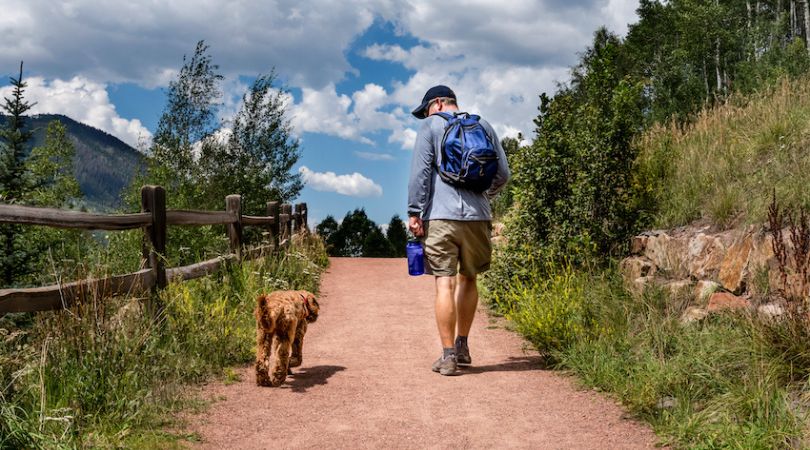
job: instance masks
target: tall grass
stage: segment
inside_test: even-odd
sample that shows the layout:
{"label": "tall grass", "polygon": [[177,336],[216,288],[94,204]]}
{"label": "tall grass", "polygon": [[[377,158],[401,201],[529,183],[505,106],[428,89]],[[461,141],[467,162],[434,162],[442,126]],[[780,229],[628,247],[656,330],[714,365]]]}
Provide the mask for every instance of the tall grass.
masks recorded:
{"label": "tall grass", "polygon": [[682,225],[698,219],[708,219],[715,223],[727,226],[738,224],[764,222],[770,197],[775,188],[777,196],[788,205],[810,207],[810,192],[805,188],[810,182],[810,102],[810,77],[792,81],[784,81],[757,94],[733,97],[723,106],[705,110],[693,124],[682,129],[675,125],[652,127],[637,143],[639,147],[638,167],[641,185],[649,187],[657,205],[657,226],[668,227]]}
{"label": "tall grass", "polygon": [[171,440],[172,436],[162,431],[168,414],[187,403],[184,386],[223,372],[228,366],[252,360],[255,325],[252,314],[257,293],[281,288],[317,290],[321,272],[326,263],[324,248],[316,237],[297,241],[287,253],[240,265],[234,265],[218,275],[171,285],[159,295],[166,308],[159,320],[152,320],[141,306],[141,299],[87,299],[68,311],[36,314],[29,325],[0,324],[0,448],[133,447],[140,443]]}
{"label": "tall grass", "polygon": [[810,367],[810,342],[805,322],[800,326],[790,321],[769,322],[744,314],[712,315],[702,321],[686,324],[680,320],[687,303],[686,298],[670,298],[665,291],[650,289],[642,295],[632,295],[624,289],[620,276],[612,269],[595,273],[564,267],[546,266],[533,283],[522,282],[505,292],[493,306],[513,321],[516,326],[556,367],[574,372],[584,384],[617,396],[632,414],[650,423],[665,443],[678,447],[699,448],[784,448],[804,445],[807,371]]}

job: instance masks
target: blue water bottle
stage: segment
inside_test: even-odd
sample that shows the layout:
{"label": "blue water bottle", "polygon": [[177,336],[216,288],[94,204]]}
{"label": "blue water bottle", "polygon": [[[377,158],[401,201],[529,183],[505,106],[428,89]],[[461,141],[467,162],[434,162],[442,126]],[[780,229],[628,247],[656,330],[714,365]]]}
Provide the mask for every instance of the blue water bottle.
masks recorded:
{"label": "blue water bottle", "polygon": [[424,251],[421,242],[415,241],[408,241],[406,248],[406,252],[408,260],[408,267],[409,275],[416,276],[424,274]]}

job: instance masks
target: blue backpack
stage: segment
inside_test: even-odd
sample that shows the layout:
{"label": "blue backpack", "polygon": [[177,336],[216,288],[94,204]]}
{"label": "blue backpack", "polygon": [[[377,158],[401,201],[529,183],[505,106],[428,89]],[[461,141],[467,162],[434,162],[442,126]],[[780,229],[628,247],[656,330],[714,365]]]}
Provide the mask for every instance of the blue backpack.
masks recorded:
{"label": "blue backpack", "polygon": [[484,192],[491,186],[498,168],[498,155],[491,138],[479,121],[481,116],[462,113],[455,115],[439,112],[438,115],[445,119],[447,123],[441,145],[441,155],[439,167],[439,174],[443,181],[449,184],[477,192]]}

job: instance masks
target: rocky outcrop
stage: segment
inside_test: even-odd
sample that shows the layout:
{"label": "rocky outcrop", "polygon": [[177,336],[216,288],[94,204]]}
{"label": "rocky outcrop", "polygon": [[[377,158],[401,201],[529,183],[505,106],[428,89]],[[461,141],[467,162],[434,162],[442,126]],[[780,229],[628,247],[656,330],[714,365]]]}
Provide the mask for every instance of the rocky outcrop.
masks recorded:
{"label": "rocky outcrop", "polygon": [[[769,291],[770,287],[779,287],[782,281],[772,247],[772,236],[761,227],[752,226],[744,229],[717,231],[708,226],[692,226],[669,230],[658,230],[646,232],[631,239],[631,256],[621,262],[620,268],[628,286],[632,291],[640,292],[653,283],[673,293],[686,293],[692,298],[681,320],[686,323],[700,319],[709,313],[731,309],[753,309],[752,298]],[[773,316],[781,315],[781,310],[775,306],[760,305],[758,311],[762,314]]]}

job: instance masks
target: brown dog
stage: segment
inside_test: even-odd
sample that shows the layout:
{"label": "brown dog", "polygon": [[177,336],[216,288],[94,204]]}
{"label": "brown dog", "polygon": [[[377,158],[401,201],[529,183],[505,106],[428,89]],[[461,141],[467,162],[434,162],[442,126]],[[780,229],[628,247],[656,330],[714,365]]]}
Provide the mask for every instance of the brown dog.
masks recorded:
{"label": "brown dog", "polygon": [[[319,313],[319,305],[314,295],[307,291],[277,291],[258,296],[255,312],[257,328],[256,381],[259,386],[278,386],[285,380],[290,368],[300,366],[302,362],[303,339],[307,329],[307,324],[316,321]],[[275,356],[271,365],[270,360],[271,355]]]}

